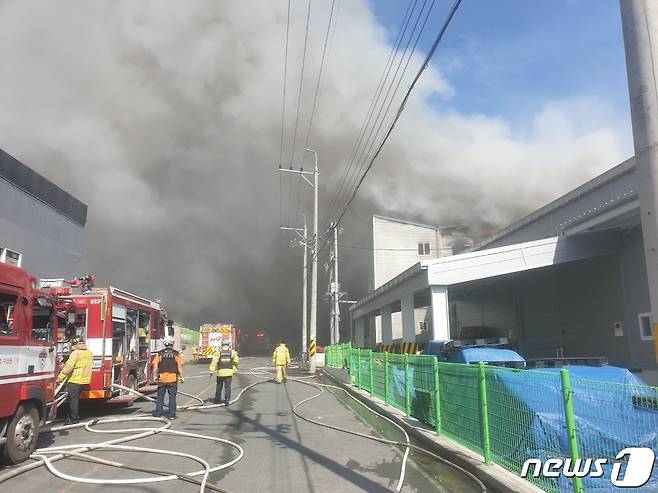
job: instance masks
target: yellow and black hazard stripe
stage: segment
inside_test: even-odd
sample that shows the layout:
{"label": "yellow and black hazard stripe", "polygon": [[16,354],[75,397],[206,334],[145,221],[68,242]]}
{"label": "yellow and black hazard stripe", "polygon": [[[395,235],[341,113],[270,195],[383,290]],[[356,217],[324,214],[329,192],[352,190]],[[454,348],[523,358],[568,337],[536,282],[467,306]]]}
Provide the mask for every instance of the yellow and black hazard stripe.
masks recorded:
{"label": "yellow and black hazard stripe", "polygon": [[381,352],[386,352],[390,353],[394,352],[395,346],[396,345],[390,344],[383,344],[381,347]]}
{"label": "yellow and black hazard stripe", "polygon": [[309,343],[309,349],[308,347],[309,355],[310,356],[315,356],[316,352],[316,342],[315,340],[311,340]]}
{"label": "yellow and black hazard stripe", "polygon": [[401,343],[400,344],[400,354],[416,354],[418,350],[418,344],[414,342],[403,342]]}

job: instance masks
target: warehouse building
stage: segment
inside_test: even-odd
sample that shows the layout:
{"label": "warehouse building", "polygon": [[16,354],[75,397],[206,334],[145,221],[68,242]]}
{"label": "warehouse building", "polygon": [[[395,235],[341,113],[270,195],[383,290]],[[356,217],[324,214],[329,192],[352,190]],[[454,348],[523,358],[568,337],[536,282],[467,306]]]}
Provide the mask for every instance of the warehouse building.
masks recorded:
{"label": "warehouse building", "polygon": [[[371,347],[390,338],[392,313],[400,313],[403,341],[421,342],[416,330],[416,310],[423,307],[428,310],[429,339],[448,339],[490,337],[507,337],[516,341],[519,351],[527,358],[590,356],[607,356],[610,363],[638,371],[648,383],[657,383],[656,353],[644,253],[638,194],[638,179],[633,158],[629,159],[485,240],[477,251],[434,259],[421,260],[375,289],[350,308],[356,345]],[[382,337],[376,337],[375,328],[380,316]]]}
{"label": "warehouse building", "polygon": [[[372,291],[413,265],[421,261],[443,257],[459,253],[473,247],[473,239],[463,233],[464,228],[459,226],[440,227],[374,214],[372,218],[370,242],[371,252],[369,287]],[[391,330],[383,332],[385,337],[382,341],[381,318],[378,314],[374,319],[374,329],[368,332],[368,340],[372,337],[387,346],[402,338],[402,323],[399,309],[393,309],[391,317]],[[416,307],[414,313],[416,337],[424,341],[429,337],[429,326],[428,311],[426,307]]]}
{"label": "warehouse building", "polygon": [[78,273],[83,249],[84,231],[87,218],[87,206],[65,191],[2,150],[0,150],[0,260],[23,267],[31,274],[38,278],[72,277]]}

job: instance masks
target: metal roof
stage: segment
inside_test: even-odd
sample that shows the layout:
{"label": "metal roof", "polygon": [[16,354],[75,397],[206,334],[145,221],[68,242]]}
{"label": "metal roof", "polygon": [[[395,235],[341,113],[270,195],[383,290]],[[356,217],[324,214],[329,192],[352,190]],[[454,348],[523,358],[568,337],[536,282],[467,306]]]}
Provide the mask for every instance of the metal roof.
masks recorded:
{"label": "metal roof", "polygon": [[613,253],[618,246],[617,237],[614,232],[596,232],[567,238],[557,237],[532,241],[422,261],[415,264],[350,307],[350,311],[360,310],[374,300],[423,272],[423,287],[436,286],[448,286],[520,272]]}
{"label": "metal roof", "polygon": [[[502,229],[488,238],[484,238],[479,248],[483,248],[527,227],[561,209],[569,209],[575,205],[578,213],[564,218],[564,222],[554,226],[560,230],[577,224],[603,212],[608,208],[624,202],[631,201],[637,197],[637,188],[619,191],[614,189],[615,182],[624,181],[623,177],[635,172],[635,158],[631,157],[622,163],[599,175],[520,220]],[[605,194],[603,201],[592,206],[583,204],[582,210],[578,210],[577,201],[587,202],[586,198],[612,185],[613,192],[618,192],[618,197],[613,196],[608,200]],[[557,234],[558,230],[552,231]]]}
{"label": "metal roof", "polygon": [[410,221],[401,219],[394,218],[376,214],[374,214],[372,218],[377,218],[393,222],[411,225],[414,226],[421,227],[434,230],[438,230],[442,229],[441,227],[424,224]]}

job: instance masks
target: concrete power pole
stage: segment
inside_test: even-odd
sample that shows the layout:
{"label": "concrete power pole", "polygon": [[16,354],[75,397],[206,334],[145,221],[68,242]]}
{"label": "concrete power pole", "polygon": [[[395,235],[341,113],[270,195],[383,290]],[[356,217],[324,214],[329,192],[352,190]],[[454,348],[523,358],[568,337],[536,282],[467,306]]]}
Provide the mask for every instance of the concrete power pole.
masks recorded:
{"label": "concrete power pole", "polygon": [[[303,279],[302,308],[303,306],[302,314],[302,353],[307,354],[308,331],[307,314],[308,293],[307,282],[308,260],[308,247],[305,243],[303,246],[304,250],[303,261]],[[303,228],[304,242],[308,242],[306,216],[302,214],[304,218],[304,226]]]}
{"label": "concrete power pole", "polygon": [[656,357],[658,362],[658,282],[658,83],[654,61],[658,61],[658,3],[654,0],[620,0],[620,4],[624,39],[635,154],[635,163],[637,176],[645,257],[650,296]]}
{"label": "concrete power pole", "polygon": [[340,288],[338,276],[338,226],[334,225],[333,234],[334,232],[333,259],[333,287],[332,298],[333,310],[332,308],[333,316],[333,325],[332,344],[338,344],[340,341],[340,335],[339,331],[340,327],[340,311],[339,306],[340,292]]}
{"label": "concrete power pole", "polygon": [[316,151],[312,149],[305,150],[314,154],[314,181],[313,185],[314,189],[314,203],[313,240],[312,239],[313,250],[311,280],[311,311],[310,330],[309,365],[309,372],[315,375],[316,367],[316,356],[315,358],[316,342],[317,312],[317,280],[318,274],[317,270],[318,250],[319,246],[318,235],[318,202],[319,194],[318,183],[319,179],[318,162],[318,156]]}
{"label": "concrete power pole", "polygon": [[[314,190],[313,231],[313,236],[310,245],[312,257],[311,288],[310,325],[310,338],[308,346],[309,362],[309,372],[314,374],[316,370],[316,338],[317,316],[317,264],[319,243],[318,238],[318,216],[319,182],[318,156],[315,150],[309,148],[305,150],[314,154],[314,172],[303,171],[303,169],[297,170],[292,169],[292,166],[286,169],[279,165],[279,171],[297,174],[309,184]],[[305,175],[314,175],[312,184]],[[304,244],[307,248],[310,244],[304,238]],[[297,228],[281,228],[294,230]]]}

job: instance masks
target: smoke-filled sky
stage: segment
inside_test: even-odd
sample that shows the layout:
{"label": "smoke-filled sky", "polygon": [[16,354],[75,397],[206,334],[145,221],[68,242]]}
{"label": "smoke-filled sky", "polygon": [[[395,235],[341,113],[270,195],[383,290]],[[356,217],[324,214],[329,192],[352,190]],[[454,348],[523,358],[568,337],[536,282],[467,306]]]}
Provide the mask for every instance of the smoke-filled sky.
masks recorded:
{"label": "smoke-filled sky", "polygon": [[[300,327],[301,250],[289,248],[290,235],[279,232],[279,224],[295,223],[298,209],[311,217],[311,190],[291,175],[279,176],[283,68],[287,1],[47,1],[0,0],[0,146],[89,205],[83,270],[96,273],[101,284],[112,283],[151,298],[162,298],[173,318],[193,327],[204,322],[221,320],[292,336]],[[368,216],[378,213],[435,224],[466,224],[476,235],[493,232],[629,156],[632,150],[624,77],[623,50],[618,13],[608,5],[601,7],[605,16],[590,13],[599,3],[570,0],[539,2],[535,12],[522,0],[505,0],[521,8],[492,13],[478,1],[466,1],[385,148],[344,220],[342,243],[367,246]],[[402,2],[339,1],[310,144],[320,153],[321,215],[338,184],[404,13]],[[294,166],[301,162],[330,5],[329,1],[313,3]],[[302,57],[307,2],[292,0],[283,162],[289,163]],[[369,252],[346,249],[341,256],[342,287],[355,299],[366,293]],[[440,2],[420,46],[426,49],[446,11],[447,2]],[[327,339],[328,322],[325,306],[318,322],[320,343]],[[588,56],[597,45],[606,47],[607,56]],[[417,70],[424,54],[416,53],[409,72]],[[539,14],[550,5],[551,16]]]}

